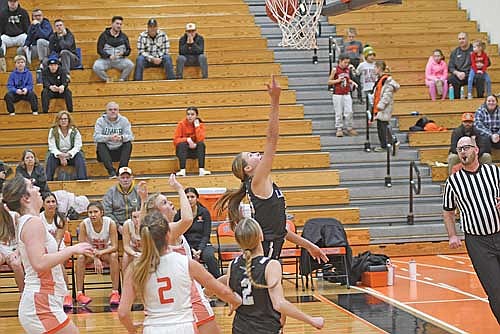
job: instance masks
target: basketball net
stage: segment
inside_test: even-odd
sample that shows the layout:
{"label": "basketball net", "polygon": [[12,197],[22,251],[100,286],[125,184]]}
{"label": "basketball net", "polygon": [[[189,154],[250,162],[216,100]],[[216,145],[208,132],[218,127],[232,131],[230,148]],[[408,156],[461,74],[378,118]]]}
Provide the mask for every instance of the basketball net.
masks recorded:
{"label": "basketball net", "polygon": [[279,46],[300,49],[317,49],[316,34],[318,30],[318,24],[323,4],[323,0],[266,0],[266,4],[276,20],[282,33],[282,39]]}

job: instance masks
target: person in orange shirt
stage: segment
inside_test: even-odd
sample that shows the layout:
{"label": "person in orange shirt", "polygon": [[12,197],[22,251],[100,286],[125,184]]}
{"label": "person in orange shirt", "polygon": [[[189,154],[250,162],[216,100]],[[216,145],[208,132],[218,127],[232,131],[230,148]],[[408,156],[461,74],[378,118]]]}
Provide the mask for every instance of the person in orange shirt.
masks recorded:
{"label": "person in orange shirt", "polygon": [[205,165],[205,151],[206,147],[204,142],[205,136],[205,127],[203,122],[199,117],[199,113],[197,107],[188,107],[186,111],[186,118],[178,123],[174,136],[174,144],[176,148],[176,155],[179,159],[180,171],[175,174],[178,176],[186,176],[186,161],[188,158],[193,159],[198,159],[199,167],[199,175],[202,176],[211,174],[211,172],[204,169]]}

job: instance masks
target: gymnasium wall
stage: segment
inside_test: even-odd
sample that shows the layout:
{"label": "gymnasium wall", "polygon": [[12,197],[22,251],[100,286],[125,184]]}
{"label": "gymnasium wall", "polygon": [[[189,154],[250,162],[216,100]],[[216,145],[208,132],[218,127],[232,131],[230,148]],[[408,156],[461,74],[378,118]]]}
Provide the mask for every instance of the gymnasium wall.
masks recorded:
{"label": "gymnasium wall", "polygon": [[478,22],[481,31],[488,33],[490,37],[491,43],[500,44],[500,24],[498,24],[498,15],[500,12],[500,1],[496,0],[459,0],[459,4],[462,9],[466,9],[470,15],[470,19]]}

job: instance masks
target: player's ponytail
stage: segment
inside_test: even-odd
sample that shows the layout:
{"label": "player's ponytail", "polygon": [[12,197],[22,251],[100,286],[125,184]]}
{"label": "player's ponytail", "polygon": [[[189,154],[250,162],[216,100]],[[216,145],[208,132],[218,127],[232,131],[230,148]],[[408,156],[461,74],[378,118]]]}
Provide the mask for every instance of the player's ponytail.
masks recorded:
{"label": "player's ponytail", "polygon": [[258,288],[268,288],[267,285],[260,284],[254,281],[252,274],[252,252],[258,247],[261,242],[262,232],[260,227],[257,221],[252,218],[244,218],[235,226],[235,238],[238,243],[243,250],[243,255],[245,262],[246,274],[252,285]]}
{"label": "player's ponytail", "polygon": [[14,222],[8,210],[14,211],[20,213],[21,209],[21,199],[24,195],[28,195],[27,187],[25,179],[21,176],[17,176],[10,180],[6,181],[3,187],[3,196],[0,205],[0,241],[8,241],[15,238],[15,229]]}
{"label": "player's ponytail", "polygon": [[141,220],[140,232],[142,248],[141,256],[133,263],[133,275],[134,289],[137,295],[141,297],[145,285],[151,273],[157,270],[161,255],[168,246],[166,235],[170,231],[168,222],[159,211],[152,211],[144,216]]}

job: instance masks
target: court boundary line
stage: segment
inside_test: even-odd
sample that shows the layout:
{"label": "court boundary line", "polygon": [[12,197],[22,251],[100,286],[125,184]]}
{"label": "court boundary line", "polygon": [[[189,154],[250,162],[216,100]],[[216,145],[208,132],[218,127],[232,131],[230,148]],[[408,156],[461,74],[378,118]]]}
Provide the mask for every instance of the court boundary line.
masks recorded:
{"label": "court boundary line", "polygon": [[398,307],[414,316],[418,317],[435,325],[440,328],[451,332],[455,334],[468,334],[468,332],[462,330],[442,320],[430,315],[423,312],[405,304],[393,298],[387,296],[371,288],[351,287],[362,292],[370,294],[388,303]]}
{"label": "court boundary line", "polygon": [[[369,327],[384,334],[390,334],[381,328],[377,326],[365,319],[355,314],[335,303],[322,295],[318,293],[315,293],[314,296],[315,297],[321,301],[334,307],[344,313],[360,321],[365,324]],[[351,288],[353,288],[352,285]]]}
{"label": "court boundary line", "polygon": [[[418,267],[418,266],[422,266],[434,268],[441,269],[458,272],[467,274],[471,274],[476,275],[476,272],[474,271],[469,271],[441,266],[436,265],[428,264],[417,263],[417,269]],[[393,260],[392,263],[398,263],[407,264],[407,262],[398,260]],[[403,270],[405,269],[401,268],[399,269]]]}

